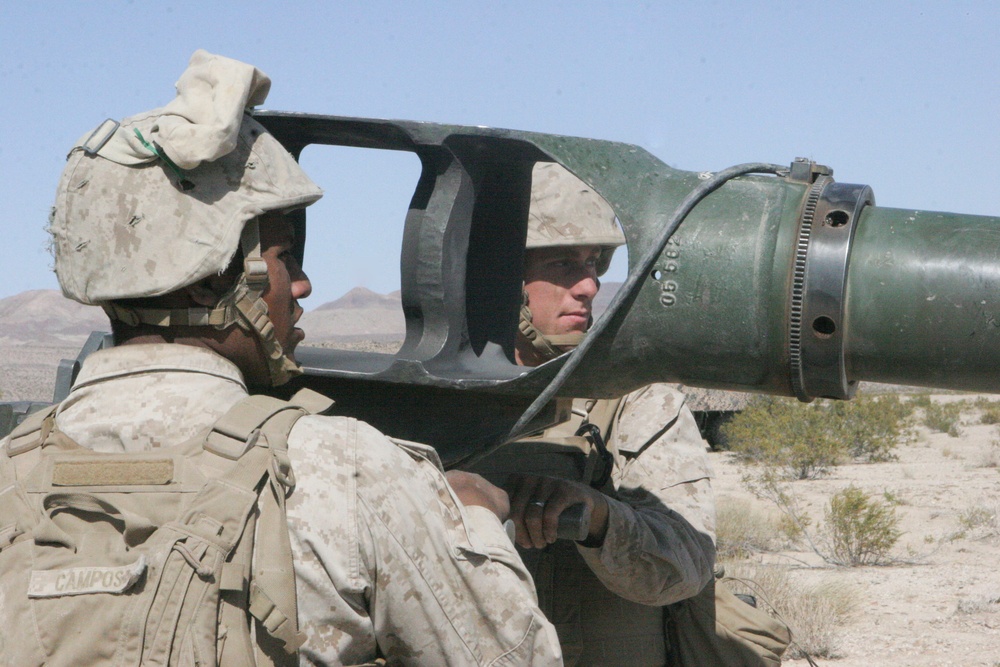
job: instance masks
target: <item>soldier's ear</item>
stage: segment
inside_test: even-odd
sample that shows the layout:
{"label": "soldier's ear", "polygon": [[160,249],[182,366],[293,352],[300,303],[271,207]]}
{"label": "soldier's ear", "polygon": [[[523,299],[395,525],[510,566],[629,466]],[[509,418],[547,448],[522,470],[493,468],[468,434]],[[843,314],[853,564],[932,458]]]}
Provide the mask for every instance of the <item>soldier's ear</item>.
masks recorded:
{"label": "soldier's ear", "polygon": [[212,307],[218,302],[219,296],[204,280],[198,283],[185,287],[184,290],[190,299],[198,305],[205,307]]}
{"label": "soldier's ear", "polygon": [[195,302],[198,306],[209,307],[213,307],[218,304],[219,300],[233,284],[236,278],[228,273],[207,277],[192,285],[185,287],[184,291],[191,300]]}
{"label": "soldier's ear", "polygon": [[227,287],[219,283],[224,282],[217,279],[222,276],[215,276],[201,280],[197,283],[185,287],[184,291],[191,300],[199,306],[208,307],[214,307],[225,292]]}

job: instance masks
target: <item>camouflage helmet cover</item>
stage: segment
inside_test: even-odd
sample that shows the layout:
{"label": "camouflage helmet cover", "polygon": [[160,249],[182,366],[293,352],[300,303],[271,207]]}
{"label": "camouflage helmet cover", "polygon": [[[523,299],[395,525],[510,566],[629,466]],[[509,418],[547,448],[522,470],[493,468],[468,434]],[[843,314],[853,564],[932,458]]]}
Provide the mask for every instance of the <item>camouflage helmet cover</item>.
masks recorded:
{"label": "camouflage helmet cover", "polygon": [[117,126],[109,120],[82,138],[71,152],[59,185],[51,222],[56,272],[64,295],[85,304],[102,305],[112,300],[163,295],[225,270],[236,252],[246,222],[269,210],[288,210],[311,204],[322,196],[322,191],[309,179],[289,153],[260,124],[244,113],[247,106],[263,102],[271,81],[255,67],[198,50],[177,85],[177,98],[165,107],[127,118]]}
{"label": "camouflage helmet cover", "polygon": [[593,245],[601,246],[604,250],[598,263],[598,275],[603,275],[607,270],[615,248],[626,243],[625,238],[615,219],[615,212],[607,202],[589,186],[558,163],[539,162],[533,167],[526,249],[564,246]]}

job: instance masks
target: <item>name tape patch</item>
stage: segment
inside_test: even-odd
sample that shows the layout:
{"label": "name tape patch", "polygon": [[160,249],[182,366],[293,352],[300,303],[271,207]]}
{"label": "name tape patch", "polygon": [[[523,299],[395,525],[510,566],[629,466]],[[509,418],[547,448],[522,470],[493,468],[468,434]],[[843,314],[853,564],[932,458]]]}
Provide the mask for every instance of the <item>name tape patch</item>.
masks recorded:
{"label": "name tape patch", "polygon": [[174,463],[172,459],[159,459],[121,460],[108,457],[95,459],[77,460],[72,459],[58,461],[54,463],[52,483],[58,486],[88,486],[163,485],[169,484],[174,478]]}
{"label": "name tape patch", "polygon": [[134,564],[114,567],[84,567],[55,570],[32,570],[28,591],[28,598],[47,598],[99,593],[121,594],[129,589],[141,578],[147,567],[146,555],[141,555]]}

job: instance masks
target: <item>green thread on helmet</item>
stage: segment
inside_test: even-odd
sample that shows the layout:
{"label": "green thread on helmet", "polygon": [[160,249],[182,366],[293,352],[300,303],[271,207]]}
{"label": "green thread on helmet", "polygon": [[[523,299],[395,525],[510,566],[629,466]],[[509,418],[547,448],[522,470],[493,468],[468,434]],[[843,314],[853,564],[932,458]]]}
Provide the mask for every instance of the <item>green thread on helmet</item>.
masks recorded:
{"label": "green thread on helmet", "polygon": [[154,143],[148,142],[143,136],[138,128],[134,128],[134,133],[143,146],[166,164],[177,177],[183,190],[189,190],[194,187],[194,183],[187,179],[180,168]]}

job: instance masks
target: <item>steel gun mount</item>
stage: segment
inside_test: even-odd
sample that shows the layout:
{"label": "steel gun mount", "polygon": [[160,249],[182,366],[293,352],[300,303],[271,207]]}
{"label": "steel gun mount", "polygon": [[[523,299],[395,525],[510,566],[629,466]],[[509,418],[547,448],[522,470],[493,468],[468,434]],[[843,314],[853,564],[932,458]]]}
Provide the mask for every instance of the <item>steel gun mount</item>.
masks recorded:
{"label": "steel gun mount", "polygon": [[[254,114],[295,156],[311,143],[414,152],[423,168],[406,215],[400,265],[406,340],[395,355],[303,347],[296,354],[307,370],[294,386],[308,386],[336,398],[339,411],[364,420],[392,436],[434,444],[446,463],[458,463],[518,434],[556,420],[567,396],[611,397],[656,381],[791,396],[807,401],[817,397],[851,398],[859,380],[991,392],[1000,391],[1000,222],[999,218],[878,207],[870,187],[835,182],[830,169],[798,158],[790,166],[746,165],[714,174],[675,170],[641,148],[620,143],[490,128],[261,111]],[[583,344],[574,351],[534,369],[512,363],[521,294],[522,259],[533,164],[539,160],[560,162],[600,193],[614,208],[628,240],[629,277]],[[299,212],[295,223],[304,239],[306,212]]]}

